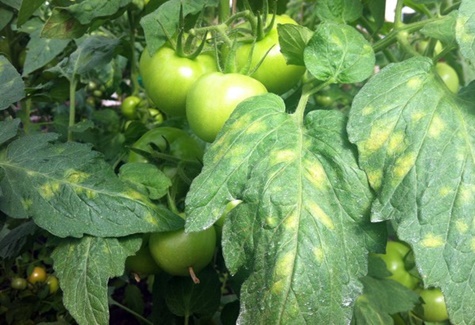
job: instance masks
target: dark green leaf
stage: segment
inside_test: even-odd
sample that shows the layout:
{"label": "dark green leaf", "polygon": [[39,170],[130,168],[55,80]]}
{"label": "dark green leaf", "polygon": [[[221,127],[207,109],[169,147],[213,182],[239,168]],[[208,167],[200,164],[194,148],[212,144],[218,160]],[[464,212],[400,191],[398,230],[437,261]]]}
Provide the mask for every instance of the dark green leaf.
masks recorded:
{"label": "dark green leaf", "polygon": [[305,64],[310,73],[318,79],[324,81],[330,80],[335,83],[352,83],[362,81],[369,77],[373,72],[375,61],[375,55],[371,46],[359,32],[352,27],[347,25],[334,23],[322,23],[317,28],[307,47],[305,48],[304,55]]}
{"label": "dark green leaf", "polygon": [[21,5],[22,0],[1,0],[1,2],[17,10],[19,10]]}
{"label": "dark green leaf", "polygon": [[18,14],[17,25],[19,27],[27,21],[31,16],[45,1],[46,0],[24,0],[21,2],[21,6]]}
{"label": "dark green leaf", "polygon": [[172,184],[170,179],[159,169],[155,165],[147,163],[128,163],[121,166],[119,176],[122,180],[127,182],[136,189],[153,200],[158,200],[167,194],[169,189]]}
{"label": "dark green leaf", "polygon": [[455,27],[457,16],[457,11],[453,11],[448,15],[442,18],[433,22],[428,23],[421,29],[421,33],[428,37],[432,37],[441,41],[445,44],[450,44],[455,42]]}
{"label": "dark green leaf", "polygon": [[141,238],[136,236],[129,238],[102,238],[86,236],[80,239],[67,239],[62,241],[52,254],[55,271],[63,291],[63,302],[65,306],[78,323],[86,325],[97,324],[109,324],[108,285],[108,279],[124,274],[125,259],[136,252],[141,244]]}
{"label": "dark green leaf", "polygon": [[148,51],[152,54],[162,47],[168,39],[167,37],[172,37],[178,29],[180,17],[180,5],[183,5],[183,13],[185,16],[189,14],[195,14],[207,7],[217,7],[219,0],[171,0],[166,2],[153,12],[145,16],[141,19],[140,23],[144,30]]}
{"label": "dark green leaf", "polygon": [[65,49],[69,42],[68,40],[54,39],[49,39],[40,37],[38,30],[30,35],[30,39],[27,46],[28,50],[25,62],[23,69],[23,77],[38,69],[42,67],[48,63]]}
{"label": "dark green leaf", "polygon": [[351,318],[353,302],[363,289],[358,278],[366,274],[367,266],[366,256],[368,249],[374,251],[381,250],[385,243],[385,227],[369,224],[369,208],[373,199],[364,173],[358,168],[353,148],[346,139],[345,129],[346,119],[339,111],[314,111],[308,114],[303,124],[296,115],[287,115],[282,98],[269,94],[250,99],[240,104],[233,113],[215,142],[208,149],[204,157],[204,169],[192,184],[186,200],[187,230],[194,231],[211,226],[225,211],[227,203],[236,199],[243,201],[226,216],[223,232],[223,254],[230,272],[244,274],[245,280],[240,293],[241,307],[240,322],[256,324],[309,324],[326,323],[345,324]]}
{"label": "dark green leaf", "polygon": [[89,24],[96,18],[110,16],[115,14],[122,8],[131,3],[131,0],[110,0],[106,1],[100,0],[85,0],[80,2],[79,2],[65,8],[80,24],[85,25]]}
{"label": "dark green leaf", "polygon": [[374,20],[376,28],[376,30],[378,30],[384,25],[385,19],[386,1],[385,1],[364,0],[365,5],[367,6],[371,14],[371,16]]}
{"label": "dark green leaf", "polygon": [[470,61],[475,62],[475,0],[463,0],[459,8],[458,16],[456,22],[456,26],[455,30],[456,34],[456,38],[460,48],[460,52]]}
{"label": "dark green leaf", "polygon": [[13,13],[12,11],[2,7],[0,7],[0,31],[6,26],[10,23],[11,18],[13,17]]}
{"label": "dark green leaf", "polygon": [[372,208],[373,221],[391,220],[399,238],[412,246],[418,268],[426,286],[442,287],[452,322],[456,324],[471,323],[473,319],[474,290],[465,290],[472,285],[470,280],[475,274],[475,242],[473,238],[473,218],[475,185],[475,121],[473,102],[459,99],[451,93],[435,72],[431,59],[418,57],[388,66],[370,80],[355,97],[350,113],[348,129],[351,141],[357,144],[360,155],[360,165],[364,169],[377,196]]}
{"label": "dark green leaf", "polygon": [[190,277],[174,277],[168,282],[166,290],[166,303],[168,307],[175,315],[182,316],[197,314],[200,315],[211,315],[215,313],[219,307],[221,294],[221,283],[215,270],[211,268],[206,268],[197,275],[200,280],[200,284],[195,284]]}
{"label": "dark green leaf", "polygon": [[19,119],[13,119],[15,120],[10,120],[0,121],[0,145],[2,145],[3,144],[17,135],[18,130],[21,120]]}
{"label": "dark green leaf", "polygon": [[49,38],[68,39],[78,38],[82,36],[87,30],[88,26],[83,25],[76,19],[67,11],[63,9],[59,8],[54,8],[52,14],[48,19],[45,24],[41,32],[41,37]]}
{"label": "dark green leaf", "polygon": [[117,178],[110,167],[97,152],[91,151],[90,146],[72,142],[51,144],[58,136],[50,133],[26,136],[14,141],[8,146],[6,156],[0,162],[0,166],[5,172],[5,177],[0,183],[4,195],[0,203],[0,209],[12,217],[17,218],[33,217],[37,225],[60,237],[72,236],[80,237],[84,234],[99,236],[123,236],[139,232],[164,231],[179,228],[183,223],[180,218],[163,207],[154,204],[144,195],[131,188]]}
{"label": "dark green leaf", "polygon": [[7,108],[14,103],[24,98],[25,96],[25,88],[24,83],[20,75],[15,68],[4,55],[0,55],[0,110]]}
{"label": "dark green leaf", "polygon": [[316,15],[323,21],[331,21],[341,23],[352,22],[361,17],[362,13],[363,7],[360,0],[319,0],[318,4],[316,7]]}
{"label": "dark green leaf", "polygon": [[33,234],[37,228],[34,222],[28,221],[13,229],[6,235],[0,240],[0,257],[3,259],[13,258],[18,256],[27,240],[29,236]]}
{"label": "dark green leaf", "polygon": [[279,38],[279,43],[282,53],[285,57],[288,64],[301,65],[305,65],[304,60],[304,50],[308,42],[311,38],[314,32],[304,26],[289,24],[279,24],[277,27]]}

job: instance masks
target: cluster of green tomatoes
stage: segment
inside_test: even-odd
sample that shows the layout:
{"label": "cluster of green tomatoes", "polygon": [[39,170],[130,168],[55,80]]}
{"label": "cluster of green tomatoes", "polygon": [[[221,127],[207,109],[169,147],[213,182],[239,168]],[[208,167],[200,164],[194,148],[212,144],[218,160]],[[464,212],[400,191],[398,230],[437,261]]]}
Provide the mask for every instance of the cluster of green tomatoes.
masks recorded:
{"label": "cluster of green tomatoes", "polygon": [[[443,322],[449,319],[446,305],[443,293],[439,288],[423,288],[421,285],[421,280],[418,273],[414,268],[414,256],[410,247],[405,243],[391,240],[387,242],[385,254],[375,254],[384,261],[387,269],[391,274],[388,278],[397,282],[419,294],[422,300],[422,304],[414,309],[412,315],[426,322]],[[396,324],[399,317],[394,315]]]}
{"label": "cluster of green tomatoes", "polygon": [[53,294],[57,292],[59,288],[59,281],[57,277],[53,274],[48,274],[45,267],[41,266],[35,266],[31,269],[26,278],[20,277],[15,277],[11,279],[11,288],[15,290],[25,290],[28,288],[37,291],[47,286],[49,294]]}

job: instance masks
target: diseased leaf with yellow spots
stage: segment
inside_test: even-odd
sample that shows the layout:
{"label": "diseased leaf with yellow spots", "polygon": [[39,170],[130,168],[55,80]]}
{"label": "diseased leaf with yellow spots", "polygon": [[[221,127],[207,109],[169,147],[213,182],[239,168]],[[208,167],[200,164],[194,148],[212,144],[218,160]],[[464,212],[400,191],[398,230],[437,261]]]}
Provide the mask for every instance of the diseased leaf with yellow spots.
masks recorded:
{"label": "diseased leaf with yellow spots", "polygon": [[465,0],[461,2],[456,21],[455,31],[456,37],[457,42],[460,48],[460,53],[466,57],[469,61],[475,62],[475,0]]}
{"label": "diseased leaf with yellow spots", "polygon": [[361,167],[365,170],[377,197],[372,207],[372,221],[391,220],[400,239],[409,243],[414,249],[417,265],[426,286],[440,286],[444,292],[451,321],[457,324],[470,324],[474,322],[473,306],[475,302],[475,284],[471,280],[475,275],[475,247],[472,242],[475,235],[474,213],[475,209],[475,113],[472,100],[452,94],[436,74],[431,59],[419,57],[387,66],[364,86],[354,100],[350,113],[348,127],[349,139],[358,146]]}
{"label": "diseased leaf with yellow spots", "polygon": [[37,225],[60,237],[80,237],[86,234],[102,237],[117,237],[137,233],[177,229],[183,225],[182,219],[166,209],[151,202],[148,197],[120,180],[99,153],[92,151],[89,145],[71,142],[52,144],[58,136],[50,133],[25,136],[9,143],[5,155],[0,156],[0,169],[4,172],[0,185],[3,195],[0,201],[0,210],[14,218],[25,218],[32,217]]}
{"label": "diseased leaf with yellow spots", "polygon": [[282,99],[271,93],[244,101],[233,113],[218,137],[205,154],[203,171],[193,182],[186,200],[187,231],[195,231],[211,226],[224,213],[227,203],[237,199],[243,201],[229,212],[224,222],[223,235],[223,253],[229,270],[240,279],[245,279],[240,295],[241,309],[239,321],[246,324],[294,324],[349,323],[352,315],[352,304],[363,288],[358,278],[366,274],[367,266],[366,257],[368,250],[375,251],[385,246],[385,225],[369,223],[370,205],[373,199],[365,175],[357,166],[354,147],[347,141],[345,129],[346,118],[338,111],[315,111],[308,114],[303,124],[296,116],[287,114]]}

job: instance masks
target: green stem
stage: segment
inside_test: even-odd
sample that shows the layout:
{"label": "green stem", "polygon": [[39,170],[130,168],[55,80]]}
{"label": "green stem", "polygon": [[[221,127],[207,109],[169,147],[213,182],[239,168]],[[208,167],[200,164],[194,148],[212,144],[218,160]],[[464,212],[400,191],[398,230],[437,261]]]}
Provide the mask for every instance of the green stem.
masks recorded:
{"label": "green stem", "polygon": [[138,81],[138,76],[139,74],[136,60],[135,43],[135,30],[136,32],[135,24],[135,20],[133,15],[129,9],[127,12],[128,20],[130,28],[129,27],[130,33],[130,41],[129,43],[131,47],[130,69],[131,69],[130,77],[131,79],[131,86],[132,90],[131,95],[138,95],[140,87]]}
{"label": "green stem", "polygon": [[219,21],[222,22],[226,21],[229,18],[230,14],[230,5],[229,0],[220,0],[219,5]]}
{"label": "green stem", "polygon": [[395,14],[394,23],[395,29],[399,29],[400,26],[403,25],[402,14],[402,10],[404,3],[404,1],[402,0],[398,0],[396,6],[395,10]]}
{"label": "green stem", "polygon": [[153,325],[153,323],[148,320],[131,309],[127,307],[112,299],[110,299],[110,301],[111,305],[115,305],[124,310],[130,313],[145,323],[149,325]]}
{"label": "green stem", "polygon": [[325,82],[320,84],[315,87],[314,87],[313,83],[308,83],[303,85],[302,94],[300,98],[295,113],[294,111],[294,115],[300,125],[303,125],[304,116],[306,107],[310,96],[320,91],[324,88],[334,82],[330,79]]}
{"label": "green stem", "polygon": [[68,129],[67,138],[68,141],[72,141],[73,139],[72,127],[74,126],[75,122],[75,115],[76,107],[75,103],[76,91],[77,80],[75,76],[74,75],[72,79],[70,82],[70,102],[69,121],[69,125]]}

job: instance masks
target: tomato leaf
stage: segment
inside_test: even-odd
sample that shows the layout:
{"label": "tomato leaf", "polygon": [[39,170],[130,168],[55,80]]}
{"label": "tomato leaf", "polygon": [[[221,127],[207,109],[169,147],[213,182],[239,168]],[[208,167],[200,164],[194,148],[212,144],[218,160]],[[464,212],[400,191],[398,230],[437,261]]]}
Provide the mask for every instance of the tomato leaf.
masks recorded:
{"label": "tomato leaf", "polygon": [[4,55],[0,55],[0,111],[9,107],[9,106],[25,97],[25,86],[23,81],[20,75],[12,64],[8,60]]}
{"label": "tomato leaf", "polygon": [[173,37],[178,30],[180,18],[180,6],[183,5],[183,15],[194,14],[198,13],[208,7],[216,7],[218,4],[218,0],[169,0],[163,4],[156,10],[142,18],[140,23],[143,28],[148,50],[151,56],[168,41],[168,37]]}
{"label": "tomato leaf", "polygon": [[65,49],[69,42],[68,40],[54,39],[43,38],[39,36],[39,31],[32,33],[27,46],[28,49],[26,57],[22,75],[25,76],[29,75],[32,72],[44,66],[58,55]]}
{"label": "tomato leaf", "polygon": [[391,315],[402,312],[407,312],[412,310],[419,300],[419,295],[412,290],[407,288],[395,281],[386,279],[377,279],[368,276],[361,278],[364,287],[364,294],[357,299],[354,311],[354,321],[358,324],[392,324]]}
{"label": "tomato leaf", "polygon": [[21,120],[19,119],[16,119],[12,120],[0,121],[0,145],[4,144],[4,143],[13,138],[17,135],[19,127]]}
{"label": "tomato leaf", "polygon": [[141,246],[141,238],[137,236],[122,238],[102,238],[86,236],[80,239],[73,239],[69,238],[61,241],[52,254],[55,272],[60,282],[60,286],[63,291],[63,301],[64,305],[79,324],[109,324],[108,283],[110,278],[124,274],[125,259],[136,252]]}
{"label": "tomato leaf", "polygon": [[363,6],[360,0],[320,0],[318,4],[315,8],[315,12],[318,18],[323,21],[330,21],[337,22],[341,23],[352,22],[362,16]]}
{"label": "tomato leaf", "polygon": [[465,0],[461,2],[459,10],[455,28],[456,38],[460,48],[460,52],[464,57],[473,62],[475,61],[475,0]]}
{"label": "tomato leaf", "polygon": [[360,165],[366,171],[371,185],[377,194],[377,198],[372,207],[372,221],[391,220],[399,238],[411,245],[414,250],[416,263],[426,286],[440,286],[445,295],[451,321],[458,324],[473,322],[473,305],[475,301],[475,290],[465,290],[471,286],[470,280],[474,275],[475,260],[473,234],[474,187],[475,153],[475,119],[473,111],[473,103],[457,97],[451,93],[436,73],[430,59],[420,57],[389,65],[371,79],[361,90],[355,98],[350,113],[348,128],[351,141],[357,144],[360,155]]}
{"label": "tomato leaf", "polygon": [[87,30],[88,26],[83,25],[67,11],[61,8],[55,8],[52,10],[52,14],[45,23],[41,32],[41,37],[47,38],[68,39],[78,38],[82,36]]}
{"label": "tomato leaf", "polygon": [[32,235],[33,235],[38,228],[33,221],[27,221],[14,228],[10,231],[4,236],[0,240],[0,257],[3,259],[7,259],[14,258],[21,254],[25,244],[27,243],[27,239]]}
{"label": "tomato leaf", "polygon": [[169,189],[172,184],[170,179],[155,165],[147,163],[128,163],[121,166],[119,174],[120,179],[128,183],[143,194],[148,196],[150,199],[155,200],[159,199],[167,194]]}
{"label": "tomato leaf", "polygon": [[345,128],[346,118],[338,111],[314,111],[308,114],[303,125],[297,116],[287,114],[282,99],[271,93],[242,102],[233,113],[218,137],[205,154],[203,171],[193,182],[186,200],[187,231],[196,231],[211,226],[226,210],[227,203],[236,199],[242,200],[225,219],[222,240],[224,257],[231,274],[239,273],[245,279],[240,293],[241,305],[240,321],[244,323],[287,324],[346,323],[351,317],[353,302],[363,289],[358,279],[367,272],[367,250],[382,250],[385,243],[385,227],[369,224],[369,208],[373,198],[364,174],[357,166],[353,148],[346,139]]}
{"label": "tomato leaf", "polygon": [[329,80],[335,83],[351,83],[363,81],[371,75],[373,71],[375,62],[375,55],[371,46],[359,32],[352,27],[347,25],[327,22],[328,23],[320,23],[304,51],[304,59],[306,67],[313,76],[320,80],[325,81]]}
{"label": "tomato leaf", "polygon": [[164,231],[178,228],[183,225],[181,219],[163,207],[150,202],[146,196],[129,187],[118,179],[111,168],[98,153],[91,150],[89,145],[74,143],[51,144],[58,136],[50,133],[25,136],[14,141],[7,147],[6,155],[0,161],[0,166],[5,172],[5,176],[0,183],[3,193],[0,209],[13,218],[25,218],[32,216],[37,225],[60,237],[80,237],[84,234],[99,236],[123,236],[139,232]]}
{"label": "tomato leaf", "polygon": [[17,25],[19,27],[25,23],[33,14],[46,0],[24,0],[22,1],[21,2],[21,6],[18,14]]}
{"label": "tomato leaf", "polygon": [[455,42],[455,26],[457,15],[457,11],[453,11],[439,20],[427,24],[421,29],[421,33],[422,33],[426,36],[431,37],[437,39],[441,41],[445,44],[450,44]]}
{"label": "tomato leaf", "polygon": [[83,25],[89,24],[95,19],[101,17],[105,17],[113,15],[119,12],[119,10],[129,4],[133,0],[110,0],[106,1],[100,0],[85,0],[80,2],[73,4],[65,8],[69,13]]}
{"label": "tomato leaf", "polygon": [[13,12],[3,7],[0,7],[0,30],[4,30],[2,29],[9,24],[13,16]]}
{"label": "tomato leaf", "polygon": [[221,292],[221,283],[215,270],[211,268],[206,268],[197,275],[200,280],[200,284],[195,284],[190,277],[174,277],[167,283],[165,295],[165,300],[168,307],[174,315],[183,316],[196,314],[205,315],[213,315],[218,309],[220,304]]}
{"label": "tomato leaf", "polygon": [[285,57],[288,64],[301,65],[305,65],[303,56],[304,50],[308,42],[311,38],[314,32],[304,26],[291,24],[280,24],[277,26],[280,48],[282,53]]}

